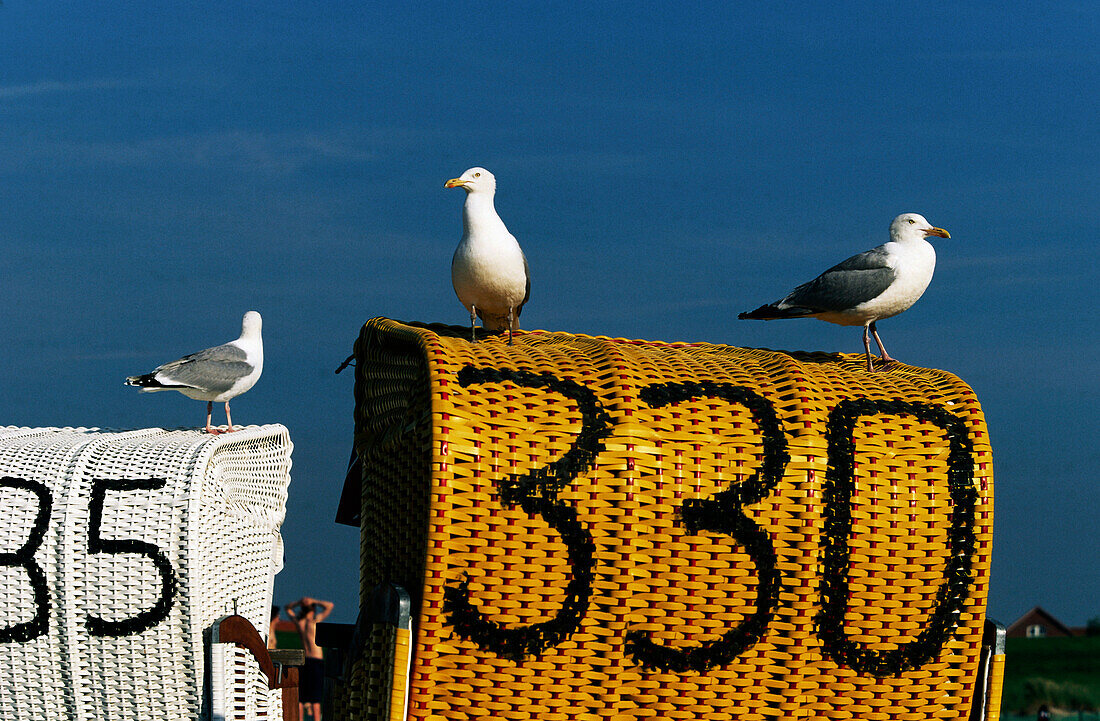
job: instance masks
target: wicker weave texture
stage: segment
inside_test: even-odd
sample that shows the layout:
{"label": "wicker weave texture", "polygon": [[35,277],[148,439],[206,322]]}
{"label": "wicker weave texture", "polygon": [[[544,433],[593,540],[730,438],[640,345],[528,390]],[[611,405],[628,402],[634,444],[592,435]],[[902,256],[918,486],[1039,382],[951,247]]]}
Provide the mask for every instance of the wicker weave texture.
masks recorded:
{"label": "wicker weave texture", "polygon": [[[275,573],[281,567],[282,551],[279,529],[284,517],[292,447],[285,427],[270,424],[216,437],[189,430],[150,429],[120,432],[81,428],[0,428],[0,564],[0,674],[10,682],[0,684],[0,706],[14,717],[32,719],[177,719],[202,717],[205,668],[203,634],[216,619],[235,611],[266,630]],[[232,672],[235,649],[220,646],[213,649],[214,665],[227,673],[212,683],[230,685],[214,692],[253,709],[243,718],[278,717],[280,697],[258,682],[256,668],[246,674]]]}
{"label": "wicker weave texture", "polygon": [[[422,719],[847,719],[903,721],[969,715],[985,611],[992,533],[992,463],[984,419],[972,389],[950,373],[905,366],[874,375],[864,371],[862,356],[786,353],[703,344],[665,344],[543,332],[523,333],[512,347],[495,337],[470,345],[461,329],[410,326],[379,318],[366,324],[357,344],[356,448],[363,462],[361,583],[365,593],[383,580],[409,588],[416,620],[409,714]],[[347,711],[347,719],[376,719],[386,689],[344,689],[362,701]],[[352,676],[361,680],[382,660],[366,655]]]}
{"label": "wicker weave texture", "polygon": [[1004,687],[1003,683],[1006,660],[1005,654],[999,654],[992,657],[992,669],[990,674],[991,684],[989,689],[985,712],[984,721],[999,721]]}

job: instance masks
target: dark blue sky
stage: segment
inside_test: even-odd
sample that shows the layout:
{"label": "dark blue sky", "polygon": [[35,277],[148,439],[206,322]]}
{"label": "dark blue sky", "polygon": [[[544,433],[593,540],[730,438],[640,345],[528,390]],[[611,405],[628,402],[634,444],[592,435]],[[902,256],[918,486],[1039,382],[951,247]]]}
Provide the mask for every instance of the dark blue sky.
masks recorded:
{"label": "dark blue sky", "polygon": [[351,437],[352,377],[332,374],[370,316],[461,324],[467,320],[450,287],[448,263],[461,231],[462,194],[442,184],[474,164],[498,175],[498,209],[527,252],[534,280],[524,326],[615,336],[811,350],[860,352],[859,330],[816,322],[750,323],[733,319],[853,253],[883,242],[892,217],[913,210],[949,231],[930,290],[913,309],[879,327],[890,352],[905,362],[955,371],[983,400],[995,452],[997,514],[990,614],[1007,623],[1038,603],[1071,625],[1100,615],[1098,449],[1094,432],[1098,369],[1096,227],[1100,212],[1100,8],[1094,3],[702,3],[689,10],[645,1],[600,4],[439,3],[437,8],[273,1],[258,9],[223,3],[52,3],[6,0],[0,8],[0,305],[1,424],[121,427],[199,425],[203,404],[170,393],[139,397],[122,379],[188,352],[236,337],[244,310],[263,313],[266,361],[263,379],[233,406],[238,423],[284,422],[296,444],[279,602],[307,593],[337,601],[336,620],[353,621],[357,595],[358,531],[332,524]]}

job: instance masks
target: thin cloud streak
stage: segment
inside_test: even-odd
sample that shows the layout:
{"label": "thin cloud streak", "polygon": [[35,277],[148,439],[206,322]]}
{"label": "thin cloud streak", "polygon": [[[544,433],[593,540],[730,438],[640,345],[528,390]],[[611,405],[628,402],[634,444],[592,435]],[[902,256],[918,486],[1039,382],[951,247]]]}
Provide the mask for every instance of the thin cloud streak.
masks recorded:
{"label": "thin cloud streak", "polygon": [[65,82],[51,80],[28,84],[18,85],[0,86],[0,99],[16,98],[49,94],[63,94],[101,90],[110,90],[135,87],[139,85],[137,81],[118,79],[98,79],[94,80]]}
{"label": "thin cloud streak", "polygon": [[50,162],[63,166],[100,167],[104,166],[145,167],[163,168],[167,164],[188,168],[221,168],[235,170],[259,170],[274,174],[292,173],[307,167],[329,163],[360,162],[370,160],[377,155],[369,139],[356,134],[339,132],[277,133],[246,131],[226,131],[211,133],[160,137],[124,142],[27,142],[17,147],[10,146],[0,154]]}
{"label": "thin cloud streak", "polygon": [[359,128],[325,129],[296,132],[229,130],[155,137],[125,141],[62,141],[46,138],[0,138],[0,160],[9,167],[32,167],[44,163],[63,168],[97,168],[107,166],[162,169],[167,165],[191,169],[225,169],[235,171],[260,171],[274,176],[290,174],[310,168],[336,164],[363,163],[400,155],[423,144],[427,138],[420,132],[401,129],[363,127]]}
{"label": "thin cloud streak", "polygon": [[70,144],[61,146],[60,152],[68,157],[96,164],[115,164],[129,166],[161,166],[166,162],[186,167],[247,169],[256,169],[277,173],[293,172],[307,166],[328,162],[369,161],[375,154],[356,138],[314,133],[274,133],[247,131],[227,131],[204,134],[154,138],[122,143]]}

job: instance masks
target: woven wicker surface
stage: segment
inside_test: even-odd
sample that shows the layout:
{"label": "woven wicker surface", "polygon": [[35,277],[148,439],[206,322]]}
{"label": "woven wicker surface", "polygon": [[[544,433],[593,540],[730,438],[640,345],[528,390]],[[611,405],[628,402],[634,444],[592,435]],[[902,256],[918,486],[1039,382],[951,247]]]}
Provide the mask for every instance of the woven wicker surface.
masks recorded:
{"label": "woven wicker surface", "polygon": [[993,668],[990,675],[991,681],[987,699],[985,721],[999,721],[1004,687],[1003,682],[1006,659],[1005,654],[998,654],[992,660]]}
{"label": "woven wicker surface", "polygon": [[[950,373],[901,365],[887,373],[865,373],[861,356],[787,353],[703,344],[665,344],[535,331],[519,334],[513,347],[497,336],[470,345],[459,327],[415,327],[379,318],[366,324],[357,345],[356,447],[363,461],[361,578],[364,594],[382,580],[400,584],[411,592],[416,620],[410,698],[412,718],[603,719],[891,719],[965,718],[970,707],[985,609],[992,532],[992,463],[983,415],[971,388]],[[358,689],[345,717],[375,720],[389,689]],[[367,656],[355,668],[360,680],[378,660]]]}
{"label": "woven wicker surface", "polygon": [[[270,424],[216,437],[192,430],[109,431],[83,428],[0,428],[0,555],[0,668],[0,707],[13,717],[33,719],[178,719],[200,717],[204,679],[203,633],[217,618],[237,611],[263,630],[267,628],[274,573],[281,567],[282,551],[279,529],[284,517],[292,447],[285,427]],[[238,668],[235,648],[214,648],[214,694],[247,711],[245,718],[278,717],[279,692],[268,692],[255,669]]]}

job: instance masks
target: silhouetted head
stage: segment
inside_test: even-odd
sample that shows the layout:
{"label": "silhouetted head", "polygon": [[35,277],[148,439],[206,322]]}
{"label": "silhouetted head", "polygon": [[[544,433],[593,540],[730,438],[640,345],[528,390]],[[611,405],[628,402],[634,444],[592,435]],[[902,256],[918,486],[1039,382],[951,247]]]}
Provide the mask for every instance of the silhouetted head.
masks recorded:
{"label": "silhouetted head", "polygon": [[241,336],[254,336],[261,334],[262,323],[262,319],[259,313],[255,311],[249,311],[243,316]]}

